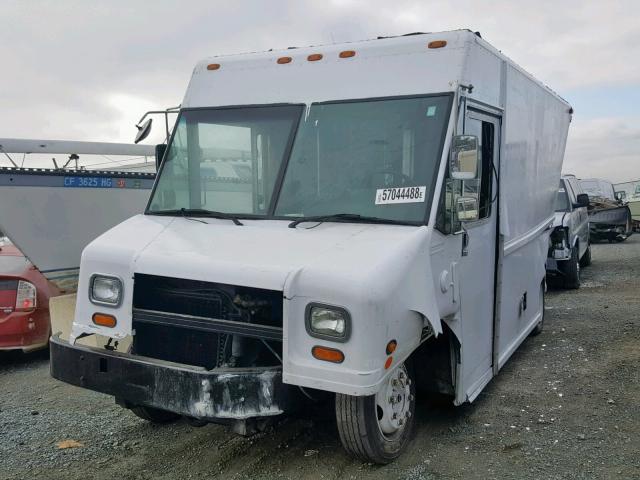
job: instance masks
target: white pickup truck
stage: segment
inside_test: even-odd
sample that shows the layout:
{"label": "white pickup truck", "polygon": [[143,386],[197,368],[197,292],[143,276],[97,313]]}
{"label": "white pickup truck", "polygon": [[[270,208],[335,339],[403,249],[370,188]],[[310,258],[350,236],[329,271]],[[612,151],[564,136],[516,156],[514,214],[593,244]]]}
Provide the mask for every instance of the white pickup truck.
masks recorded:
{"label": "white pickup truck", "polygon": [[415,422],[415,391],[446,393],[456,405],[473,401],[530,333],[539,331],[543,323],[546,255],[572,107],[473,32],[462,30],[341,44],[208,58],[196,65],[145,213],[122,223],[94,240],[83,250],[75,315],[68,319],[70,334],[54,335],[51,342],[51,373],[59,380],[114,396],[119,403],[149,421],[162,422],[185,416],[192,421],[230,423],[243,432],[324,393],[334,399],[338,430],[345,448],[360,459],[387,464],[405,449]]}
{"label": "white pickup truck", "polygon": [[590,202],[587,194],[583,192],[580,181],[574,175],[563,175],[560,181],[555,208],[555,217],[552,231],[550,238],[550,246],[546,265],[548,278],[566,288],[576,289],[580,287],[580,269],[591,264],[591,249],[588,207]]}

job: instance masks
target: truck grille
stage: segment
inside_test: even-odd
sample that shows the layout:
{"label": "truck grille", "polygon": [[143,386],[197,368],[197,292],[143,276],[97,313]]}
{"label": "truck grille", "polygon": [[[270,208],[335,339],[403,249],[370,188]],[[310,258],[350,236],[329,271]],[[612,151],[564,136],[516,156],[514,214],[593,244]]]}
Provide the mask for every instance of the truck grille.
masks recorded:
{"label": "truck grille", "polygon": [[[134,280],[133,319],[134,336],[133,353],[174,362],[205,367],[209,369],[222,366],[254,366],[273,363],[281,353],[283,296],[282,292],[263,289],[142,274],[136,274]],[[265,341],[274,342],[265,348]]]}

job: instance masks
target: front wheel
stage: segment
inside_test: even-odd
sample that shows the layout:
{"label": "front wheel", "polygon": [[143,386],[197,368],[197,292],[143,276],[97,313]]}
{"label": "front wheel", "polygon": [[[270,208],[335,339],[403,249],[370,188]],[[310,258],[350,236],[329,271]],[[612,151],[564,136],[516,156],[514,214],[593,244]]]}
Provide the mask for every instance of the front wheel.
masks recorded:
{"label": "front wheel", "polygon": [[415,385],[406,366],[402,363],[386,378],[377,394],[364,397],[336,394],[336,410],[337,426],[342,444],[349,453],[360,460],[380,464],[388,464],[400,455],[408,443],[414,424],[415,402]]}
{"label": "front wheel", "polygon": [[563,283],[564,288],[571,289],[578,289],[581,283],[580,276],[580,264],[578,256],[578,245],[576,244],[571,252],[571,258],[562,262],[560,268],[564,276]]}
{"label": "front wheel", "polygon": [[579,263],[581,268],[582,267],[586,267],[590,265],[591,265],[592,260],[591,255],[591,245],[589,244]]}
{"label": "front wheel", "polygon": [[137,416],[142,419],[155,424],[164,424],[172,422],[177,420],[181,417],[178,414],[171,412],[151,407],[141,406],[136,406],[131,408],[131,411]]}

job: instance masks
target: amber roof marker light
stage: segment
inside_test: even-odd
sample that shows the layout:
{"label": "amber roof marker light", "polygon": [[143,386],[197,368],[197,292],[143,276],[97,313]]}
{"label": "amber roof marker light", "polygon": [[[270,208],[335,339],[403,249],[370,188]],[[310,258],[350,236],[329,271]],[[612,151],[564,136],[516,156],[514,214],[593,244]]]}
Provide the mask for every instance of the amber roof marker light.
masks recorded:
{"label": "amber roof marker light", "polygon": [[323,58],[323,54],[317,53],[316,54],[312,54],[308,55],[307,60],[308,61],[312,62],[313,61],[318,61],[322,59]]}
{"label": "amber roof marker light", "polygon": [[287,64],[292,62],[292,57],[281,57],[277,59],[277,63],[280,64]]}
{"label": "amber roof marker light", "polygon": [[211,71],[218,70],[220,69],[221,65],[216,63],[212,63],[207,65],[207,70]]}
{"label": "amber roof marker light", "polygon": [[346,50],[339,53],[339,58],[348,58],[353,57],[356,55],[356,51],[352,50]]}
{"label": "amber roof marker light", "polygon": [[433,49],[442,48],[446,46],[447,45],[447,41],[443,40],[435,40],[437,41],[432,41],[427,44],[428,48]]}

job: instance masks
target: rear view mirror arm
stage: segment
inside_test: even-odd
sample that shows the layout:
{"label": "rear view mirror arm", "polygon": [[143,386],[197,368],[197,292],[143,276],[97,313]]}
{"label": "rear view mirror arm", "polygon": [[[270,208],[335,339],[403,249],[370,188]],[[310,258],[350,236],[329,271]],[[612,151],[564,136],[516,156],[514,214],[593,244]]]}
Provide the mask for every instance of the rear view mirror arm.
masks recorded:
{"label": "rear view mirror arm", "polygon": [[140,128],[140,126],[147,116],[159,114],[164,115],[165,123],[165,131],[166,135],[165,142],[168,144],[170,137],[169,125],[168,116],[169,114],[173,113],[177,114],[181,106],[182,105],[177,105],[179,106],[167,108],[166,110],[155,110],[146,112],[139,120],[136,125],[137,128]]}

